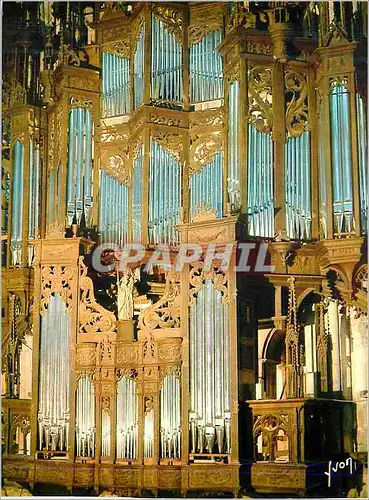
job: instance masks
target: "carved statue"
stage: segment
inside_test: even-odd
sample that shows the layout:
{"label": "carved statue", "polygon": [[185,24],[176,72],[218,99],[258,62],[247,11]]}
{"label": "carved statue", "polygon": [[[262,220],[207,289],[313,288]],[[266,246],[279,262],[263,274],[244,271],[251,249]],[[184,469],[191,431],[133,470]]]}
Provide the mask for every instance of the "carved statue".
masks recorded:
{"label": "carved statue", "polygon": [[117,287],[118,288],[117,293],[118,319],[119,321],[124,320],[131,320],[133,317],[134,308],[133,299],[133,292],[135,277],[130,268],[128,268],[118,282]]}

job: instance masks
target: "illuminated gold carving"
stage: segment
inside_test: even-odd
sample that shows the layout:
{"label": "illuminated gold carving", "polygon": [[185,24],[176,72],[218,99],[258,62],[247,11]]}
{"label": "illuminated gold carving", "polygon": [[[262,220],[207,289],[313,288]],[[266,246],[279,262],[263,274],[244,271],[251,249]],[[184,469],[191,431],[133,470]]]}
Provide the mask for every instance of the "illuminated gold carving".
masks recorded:
{"label": "illuminated gold carving", "polygon": [[292,137],[300,136],[304,131],[309,130],[309,121],[307,101],[307,91],[308,93],[306,76],[294,71],[288,71],[285,75],[285,84],[286,88],[291,94],[290,98],[287,97],[286,124],[288,134]]}
{"label": "illuminated gold carving", "polygon": [[166,285],[164,293],[160,300],[149,307],[144,309],[140,314],[138,322],[138,328],[141,330],[149,330],[151,331],[157,328],[175,328],[180,326],[180,276],[178,272],[173,271],[169,271],[166,276]]}
{"label": "illuminated gold carving", "polygon": [[41,269],[41,288],[42,292],[40,304],[40,314],[45,315],[52,295],[57,292],[65,303],[68,314],[71,314],[73,307],[73,300],[71,287],[71,283],[74,278],[74,270],[72,266],[67,266],[56,265],[52,266],[43,266]]}
{"label": "illuminated gold carving", "polygon": [[225,273],[224,273],[218,268],[213,267],[212,269],[208,270],[203,269],[204,264],[200,262],[191,267],[189,274],[189,283],[190,287],[189,294],[189,300],[190,304],[194,303],[196,295],[202,287],[205,281],[209,279],[213,281],[215,289],[222,293],[222,304],[230,304],[230,298],[228,286],[228,279]]}
{"label": "illuminated gold carving", "polygon": [[203,166],[208,164],[212,162],[214,158],[217,153],[223,150],[223,145],[221,136],[214,134],[206,136],[201,136],[191,145],[190,156],[190,175],[194,174],[197,171]]}
{"label": "illuminated gold carving", "polygon": [[174,34],[178,42],[182,44],[183,18],[182,13],[178,10],[165,6],[161,5],[158,3],[152,5],[152,11],[155,16],[162,21],[168,30]]}
{"label": "illuminated gold carving", "polygon": [[257,66],[252,68],[249,72],[248,82],[249,81],[249,122],[254,125],[258,131],[266,133],[271,132],[273,123],[272,102],[272,72],[270,68]]}

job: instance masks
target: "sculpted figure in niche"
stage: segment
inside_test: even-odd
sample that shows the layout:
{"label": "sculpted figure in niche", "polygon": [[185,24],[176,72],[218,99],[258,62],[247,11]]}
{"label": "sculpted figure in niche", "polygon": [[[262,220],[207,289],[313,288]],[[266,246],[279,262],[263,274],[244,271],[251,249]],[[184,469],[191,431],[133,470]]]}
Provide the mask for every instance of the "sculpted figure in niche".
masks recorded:
{"label": "sculpted figure in niche", "polygon": [[134,285],[135,279],[134,275],[131,270],[132,269],[127,268],[124,273],[122,277],[118,281],[117,299],[118,313],[118,321],[127,320],[132,320],[134,311],[133,294]]}

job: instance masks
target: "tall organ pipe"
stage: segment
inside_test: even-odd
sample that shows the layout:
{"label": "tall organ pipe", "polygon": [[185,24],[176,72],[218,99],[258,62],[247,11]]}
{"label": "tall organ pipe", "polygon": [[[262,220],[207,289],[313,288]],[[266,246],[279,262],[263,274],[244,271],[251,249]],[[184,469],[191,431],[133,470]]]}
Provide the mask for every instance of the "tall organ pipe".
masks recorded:
{"label": "tall organ pipe", "polygon": [[331,148],[332,160],[333,205],[334,219],[334,230],[335,234],[350,233],[354,230],[353,209],[353,189],[352,185],[351,156],[350,108],[348,88],[340,84],[334,84],[329,97],[330,105]]}
{"label": "tall organ pipe", "polygon": [[142,236],[142,186],[143,164],[143,144],[138,152],[137,156],[134,161],[133,168],[133,175],[132,184],[133,188],[132,205],[132,225],[133,241],[139,243],[141,242]]}
{"label": "tall organ pipe", "polygon": [[196,213],[201,207],[211,207],[214,211],[219,219],[222,217],[223,210],[222,179],[222,172],[223,154],[219,151],[215,156],[212,162],[202,167],[190,177],[190,209],[191,218],[192,220]]}
{"label": "tall organ pipe", "polygon": [[12,262],[13,265],[21,265],[21,245],[23,221],[23,194],[24,172],[24,147],[20,141],[16,141],[13,150],[13,164],[12,187],[12,215],[11,238],[10,246],[11,250]]}
{"label": "tall organ pipe", "polygon": [[368,140],[367,139],[367,123],[366,119],[367,117],[364,102],[362,98],[359,94],[356,94],[357,129],[358,145],[359,175],[360,208],[361,220],[361,232],[366,234],[367,230],[368,212],[368,200],[367,196],[368,176],[367,156],[368,152],[367,147]]}
{"label": "tall organ pipe", "polygon": [[38,415],[38,427],[39,431],[38,442],[39,450],[67,451],[69,447],[69,418],[70,414],[69,399],[69,371],[70,365],[69,348],[70,319],[67,313],[65,304],[57,292],[50,300],[46,313],[41,319],[40,352],[39,400]]}
{"label": "tall organ pipe", "polygon": [[230,396],[229,379],[230,375],[229,358],[230,354],[228,337],[229,333],[228,305],[223,303],[221,292],[216,289],[211,279],[206,279],[191,307],[190,326],[190,393],[191,409],[190,413],[191,449],[193,453],[230,453]]}
{"label": "tall organ pipe", "polygon": [[191,103],[209,101],[223,98],[224,89],[222,57],[215,48],[222,42],[223,36],[222,30],[216,30],[207,34],[197,43],[190,46],[189,51],[190,94]]}
{"label": "tall organ pipe", "polygon": [[238,209],[240,205],[240,180],[239,163],[238,140],[238,132],[239,128],[238,119],[239,97],[239,81],[231,82],[229,89],[228,104],[229,113],[228,114],[229,118],[228,139],[228,174],[227,183],[230,202],[233,209]]}
{"label": "tall organ pipe", "polygon": [[250,124],[249,129],[248,186],[248,230],[250,235],[255,236],[274,237],[274,214],[273,191],[273,179],[272,142],[269,135],[258,131],[254,126]]}
{"label": "tall organ pipe", "polygon": [[134,58],[134,109],[136,109],[143,103],[144,99],[144,58],[145,50],[144,45],[145,33],[145,29],[144,24],[142,24],[140,30],[138,39],[135,46],[133,60]]}

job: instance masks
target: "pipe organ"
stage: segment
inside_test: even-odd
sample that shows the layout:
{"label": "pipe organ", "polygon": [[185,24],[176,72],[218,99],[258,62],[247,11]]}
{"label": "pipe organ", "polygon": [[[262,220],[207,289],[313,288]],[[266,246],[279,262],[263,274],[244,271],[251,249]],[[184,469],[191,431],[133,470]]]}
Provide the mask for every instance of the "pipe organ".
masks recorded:
{"label": "pipe organ", "polygon": [[70,414],[69,387],[70,382],[69,377],[70,364],[69,341],[70,320],[67,312],[65,303],[60,294],[51,295],[49,303],[44,311],[41,319],[39,367],[40,373],[38,390],[39,396],[39,403],[37,416],[38,426],[38,451],[47,450],[65,452],[69,450],[69,434],[70,430],[69,423]]}
{"label": "pipe organ", "polygon": [[[259,493],[304,494],[311,486],[321,488],[330,457],[344,454],[365,462],[367,386],[360,374],[367,338],[367,267],[364,254],[367,230],[367,103],[365,65],[367,6],[362,2],[91,2],[4,2],[3,163],[2,167],[3,357],[3,477],[29,485],[34,493],[65,486],[69,493],[168,496],[206,496],[247,494],[250,486]],[[203,253],[187,255],[183,266],[168,268],[155,251],[168,247],[171,263],[177,263],[186,244],[197,244]],[[144,257],[123,271],[121,250],[128,244],[141,243]],[[220,264],[222,255],[230,258],[228,267]]]}

